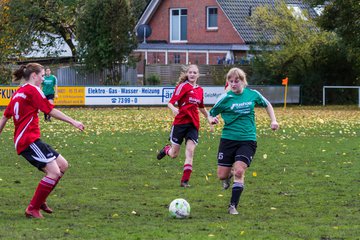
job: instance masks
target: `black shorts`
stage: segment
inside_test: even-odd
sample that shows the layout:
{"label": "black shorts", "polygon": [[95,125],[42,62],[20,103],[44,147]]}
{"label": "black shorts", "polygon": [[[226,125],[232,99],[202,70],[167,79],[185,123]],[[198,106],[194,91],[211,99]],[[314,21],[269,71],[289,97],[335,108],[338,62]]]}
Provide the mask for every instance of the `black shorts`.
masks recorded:
{"label": "black shorts", "polygon": [[219,146],[218,155],[218,166],[231,167],[232,167],[236,160],[237,161],[241,161],[247,164],[248,168],[250,165],[255,154],[257,146],[257,142],[255,141],[238,141],[225,139],[221,138]]}
{"label": "black shorts", "polygon": [[39,139],[38,139],[22,152],[20,154],[29,162],[34,166],[41,170],[46,166],[46,164],[56,159],[59,155],[59,153],[54,150],[51,146],[43,142]]}
{"label": "black shorts", "polygon": [[197,145],[198,143],[198,129],[192,124],[191,123],[187,124],[173,125],[171,131],[170,135],[170,139],[171,143],[179,145],[181,145],[184,139],[186,139],[186,141],[190,139],[191,140]]}
{"label": "black shorts", "polygon": [[48,94],[50,95],[45,95],[45,97],[49,100],[54,100],[55,95],[53,94]]}

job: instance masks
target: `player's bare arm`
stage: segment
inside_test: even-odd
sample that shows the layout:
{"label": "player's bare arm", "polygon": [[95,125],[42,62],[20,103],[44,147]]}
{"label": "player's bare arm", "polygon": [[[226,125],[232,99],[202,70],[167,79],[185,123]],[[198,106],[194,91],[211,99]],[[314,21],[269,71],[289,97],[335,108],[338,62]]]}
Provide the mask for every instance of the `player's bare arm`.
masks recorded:
{"label": "player's bare arm", "polygon": [[6,124],[8,120],[8,118],[4,116],[0,119],[0,133],[1,135],[2,131]]}
{"label": "player's bare arm", "polygon": [[175,116],[179,114],[179,109],[175,107],[172,103],[168,103],[168,106],[172,111],[174,115]]}
{"label": "player's bare arm", "polygon": [[268,105],[266,108],[266,110],[271,120],[271,124],[270,126],[272,130],[277,130],[279,127],[279,125],[276,119],[273,107],[272,106],[269,102]]}
{"label": "player's bare arm", "polygon": [[214,119],[209,113],[206,109],[207,108],[199,108],[200,112],[204,115],[205,118],[207,118],[208,122],[210,125],[210,131],[213,132],[214,130],[213,123],[214,125],[213,121],[214,123]]}
{"label": "player's bare arm", "polygon": [[58,110],[54,108],[54,110],[53,108],[49,114],[50,115],[55,118],[65,122],[69,123],[75,127],[82,131],[84,130],[84,125],[80,122],[75,120]]}

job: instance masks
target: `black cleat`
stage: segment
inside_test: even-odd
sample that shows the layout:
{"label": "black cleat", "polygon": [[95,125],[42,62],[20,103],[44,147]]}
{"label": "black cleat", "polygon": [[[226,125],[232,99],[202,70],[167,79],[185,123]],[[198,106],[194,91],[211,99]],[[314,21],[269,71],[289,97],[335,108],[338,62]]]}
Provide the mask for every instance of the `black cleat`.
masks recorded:
{"label": "black cleat", "polygon": [[169,150],[170,146],[171,145],[167,145],[163,147],[159,152],[157,156],[157,159],[160,160],[166,156],[166,152]]}
{"label": "black cleat", "polygon": [[231,173],[227,179],[223,180],[222,181],[222,185],[224,190],[226,190],[230,187],[231,181],[231,179],[233,175]]}

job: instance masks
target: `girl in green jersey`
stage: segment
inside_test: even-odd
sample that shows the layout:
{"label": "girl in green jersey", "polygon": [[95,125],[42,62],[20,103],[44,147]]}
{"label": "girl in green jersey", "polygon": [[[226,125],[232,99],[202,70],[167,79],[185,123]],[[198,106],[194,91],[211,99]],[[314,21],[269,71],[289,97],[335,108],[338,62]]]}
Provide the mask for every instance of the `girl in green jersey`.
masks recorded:
{"label": "girl in green jersey", "polygon": [[[50,68],[46,67],[45,72],[44,80],[41,85],[42,86],[42,90],[49,101],[49,102],[54,105],[54,99],[58,97],[57,80],[57,79],[53,74],[52,76]],[[44,113],[44,117],[45,121],[51,121],[51,116]]]}
{"label": "girl in green jersey", "polygon": [[244,183],[245,171],[250,165],[253,157],[256,151],[257,144],[256,139],[255,106],[260,106],[265,108],[270,118],[271,122],[270,126],[272,130],[277,130],[279,126],[276,120],[273,108],[269,101],[266,99],[257,91],[246,88],[247,84],[246,76],[245,72],[238,68],[233,68],[229,70],[226,78],[229,91],[218,98],[218,101],[210,111],[214,124],[218,123],[217,115],[221,114],[225,124],[224,125],[218,151],[218,171],[217,169],[218,178],[228,183],[227,186],[230,186],[230,179],[234,174],[234,181],[232,189],[232,194],[228,210],[230,214],[238,214],[237,208],[241,194],[244,188]]}

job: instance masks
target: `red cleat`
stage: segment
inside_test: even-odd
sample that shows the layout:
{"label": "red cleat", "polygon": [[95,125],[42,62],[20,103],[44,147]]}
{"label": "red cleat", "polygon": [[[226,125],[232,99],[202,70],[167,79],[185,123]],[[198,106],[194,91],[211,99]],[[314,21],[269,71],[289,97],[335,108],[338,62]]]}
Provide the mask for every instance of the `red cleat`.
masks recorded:
{"label": "red cleat", "polygon": [[25,216],[28,218],[44,218],[42,214],[40,213],[39,209],[32,209],[32,208],[28,206],[26,210],[25,211]]}
{"label": "red cleat", "polygon": [[40,207],[40,209],[47,213],[51,214],[52,212],[53,214],[53,210],[48,206],[46,202],[44,202]]}

